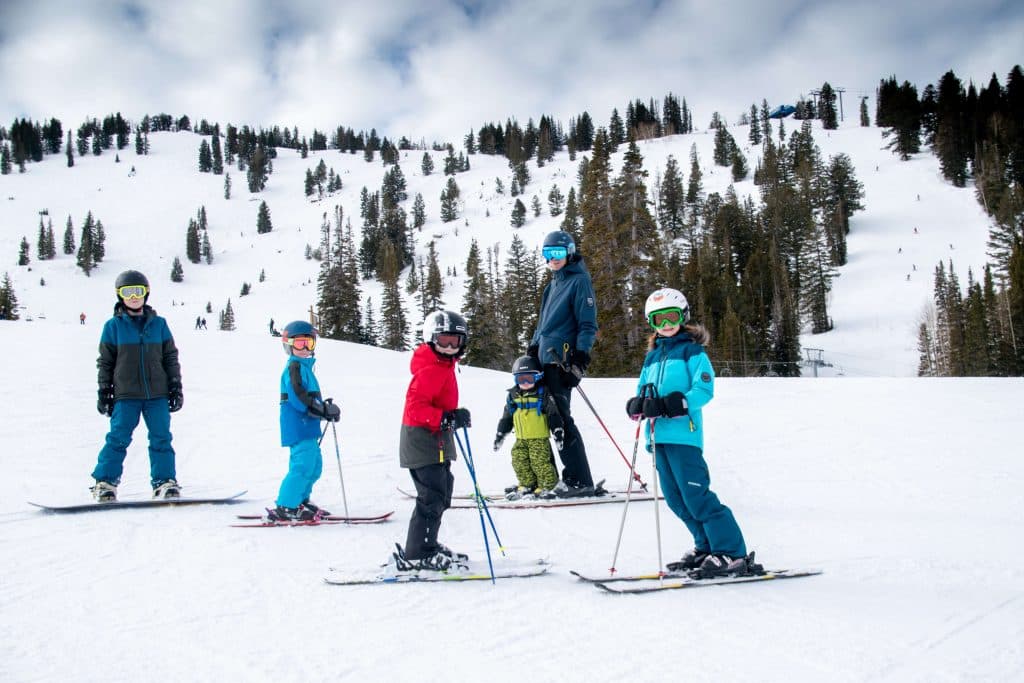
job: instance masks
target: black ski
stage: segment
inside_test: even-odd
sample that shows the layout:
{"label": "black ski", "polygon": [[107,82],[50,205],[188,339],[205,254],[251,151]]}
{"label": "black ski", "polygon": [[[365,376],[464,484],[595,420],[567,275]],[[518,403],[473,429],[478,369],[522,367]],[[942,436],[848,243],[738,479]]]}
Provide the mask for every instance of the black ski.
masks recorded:
{"label": "black ski", "polygon": [[224,497],[214,497],[190,498],[186,497],[157,499],[119,500],[108,502],[94,502],[57,506],[40,504],[29,501],[29,504],[39,508],[45,512],[63,514],[90,512],[104,510],[131,508],[169,507],[204,504],[232,504],[244,501],[240,498],[248,491],[242,491],[233,495]]}

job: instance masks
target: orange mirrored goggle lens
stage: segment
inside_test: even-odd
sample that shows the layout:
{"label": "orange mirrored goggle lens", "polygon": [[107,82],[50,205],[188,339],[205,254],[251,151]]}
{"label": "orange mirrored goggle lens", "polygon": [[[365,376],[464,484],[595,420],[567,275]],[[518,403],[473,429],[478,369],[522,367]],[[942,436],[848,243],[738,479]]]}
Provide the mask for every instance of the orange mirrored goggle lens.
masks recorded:
{"label": "orange mirrored goggle lens", "polygon": [[290,338],[285,342],[294,349],[303,350],[314,350],[316,345],[316,339],[309,337],[302,336]]}

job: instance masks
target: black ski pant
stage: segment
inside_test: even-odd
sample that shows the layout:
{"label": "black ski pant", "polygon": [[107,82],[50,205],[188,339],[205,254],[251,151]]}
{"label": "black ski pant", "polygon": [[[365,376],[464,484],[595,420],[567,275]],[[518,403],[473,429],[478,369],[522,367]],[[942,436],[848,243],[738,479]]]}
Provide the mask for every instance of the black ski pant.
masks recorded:
{"label": "black ski pant", "polygon": [[406,558],[412,560],[421,559],[433,555],[438,549],[437,538],[443,512],[450,508],[454,480],[450,461],[409,469],[417,493],[416,503],[409,525],[406,543],[404,549]]}
{"label": "black ski pant", "polygon": [[572,487],[593,486],[593,480],[583,440],[571,414],[570,402],[572,389],[578,384],[577,378],[553,364],[544,366],[544,379],[549,392],[553,396],[564,423],[564,443],[559,455],[563,465],[562,479],[565,484]]}

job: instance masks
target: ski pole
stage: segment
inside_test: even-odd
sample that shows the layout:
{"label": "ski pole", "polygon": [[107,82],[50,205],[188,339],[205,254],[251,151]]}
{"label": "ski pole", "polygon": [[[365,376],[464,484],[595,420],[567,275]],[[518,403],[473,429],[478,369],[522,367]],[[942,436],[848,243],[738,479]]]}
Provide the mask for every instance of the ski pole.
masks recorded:
{"label": "ski pole", "polygon": [[336,456],[343,499],[344,510],[346,518],[349,517],[349,512],[347,504],[347,498],[343,475],[340,457],[340,450],[336,430],[335,421],[330,423],[332,429],[335,447]]}
{"label": "ski pole", "polygon": [[[636,431],[632,456],[632,459],[630,463],[631,475],[627,482],[626,497],[612,561],[609,571],[612,576],[617,571],[616,564],[624,529],[624,526],[629,505],[631,501],[633,480],[636,474],[635,468],[640,436],[643,423],[643,417],[638,420]],[[639,396],[643,398],[647,396],[649,392],[654,392],[654,385],[649,383],[645,385],[641,388]],[[654,497],[656,502],[657,496]]]}
{"label": "ski pole", "polygon": [[659,581],[663,583],[665,574],[663,570],[663,563],[661,537],[660,526],[660,517],[658,501],[658,481],[657,456],[655,434],[655,419],[651,419],[648,424],[651,442],[652,452],[652,480],[654,492],[654,499],[655,521],[657,542],[658,568]]}
{"label": "ski pole", "polygon": [[[575,387],[598,422],[628,467],[630,463],[600,416],[578,382]],[[647,485],[631,466],[631,476],[639,483],[640,487],[643,491],[647,491]],[[567,348],[563,348],[563,363],[554,363],[564,372],[571,374],[575,374],[566,366],[564,358]],[[554,348],[550,348],[546,351],[553,357],[555,357]],[[578,378],[582,381],[582,376]]]}
{"label": "ski pole", "polygon": [[466,449],[463,451],[461,442],[456,431],[455,435],[460,451],[462,451],[468,467],[469,467],[474,486],[475,496],[478,502],[478,508],[482,506],[483,511],[486,515],[491,529],[494,535],[500,551],[504,556],[505,552],[505,548],[501,541],[486,501],[486,497],[479,488],[476,476],[475,465],[470,448],[467,429],[463,427],[466,440]]}
{"label": "ski pole", "polygon": [[[463,448],[462,442],[458,435],[458,431],[453,431],[459,448],[462,453],[474,485],[476,502],[478,511],[488,564],[491,576],[492,584],[496,582],[486,525],[484,519],[484,510],[486,506],[477,484],[474,468],[467,450]],[[467,444],[469,443],[467,430],[465,435]],[[501,544],[495,531],[496,540],[500,546]],[[488,519],[490,516],[488,511]]]}

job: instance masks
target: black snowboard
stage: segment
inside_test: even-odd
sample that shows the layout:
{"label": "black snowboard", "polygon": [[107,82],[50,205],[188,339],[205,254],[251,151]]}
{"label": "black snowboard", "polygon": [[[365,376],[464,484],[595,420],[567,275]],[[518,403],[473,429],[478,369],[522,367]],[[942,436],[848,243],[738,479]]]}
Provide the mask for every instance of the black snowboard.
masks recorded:
{"label": "black snowboard", "polygon": [[227,497],[179,498],[157,499],[122,500],[110,502],[95,502],[56,506],[39,504],[29,501],[29,504],[37,507],[48,513],[77,513],[126,508],[139,508],[207,504],[229,504],[244,501],[240,498],[248,491],[243,491]]}

